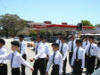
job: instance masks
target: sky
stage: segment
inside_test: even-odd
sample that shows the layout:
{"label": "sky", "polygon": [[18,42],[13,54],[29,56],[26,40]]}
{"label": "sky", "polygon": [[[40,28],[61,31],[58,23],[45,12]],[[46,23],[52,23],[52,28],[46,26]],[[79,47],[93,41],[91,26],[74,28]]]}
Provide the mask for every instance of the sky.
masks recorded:
{"label": "sky", "polygon": [[16,14],[22,18],[26,20],[38,22],[48,21],[52,21],[53,24],[61,24],[61,22],[67,22],[68,24],[72,24],[74,25],[80,22],[82,21],[80,20],[87,20],[91,21],[91,23],[95,25],[96,24],[100,24],[100,0],[0,0],[0,15],[3,15],[7,13],[12,14]]}

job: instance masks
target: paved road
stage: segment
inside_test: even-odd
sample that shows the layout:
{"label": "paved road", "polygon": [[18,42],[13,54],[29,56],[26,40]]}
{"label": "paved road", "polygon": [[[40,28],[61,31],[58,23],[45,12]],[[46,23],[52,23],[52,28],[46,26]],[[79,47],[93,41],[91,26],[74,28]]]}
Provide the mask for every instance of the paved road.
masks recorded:
{"label": "paved road", "polygon": [[[27,48],[27,52],[29,52],[27,53],[28,59],[27,60],[33,66],[33,63],[30,62],[29,59],[34,57],[34,52],[31,50],[31,48]],[[6,43],[5,47],[6,47],[7,50],[9,54],[11,52],[11,49],[10,48],[11,48],[11,46],[10,43],[13,39],[5,39]],[[32,73],[31,70],[29,68],[26,68],[26,75],[32,75]],[[66,67],[67,73],[71,72],[71,68],[70,68],[69,63],[67,63],[67,67]],[[8,75],[11,75],[11,72],[10,73],[11,69],[10,69],[10,65],[8,61],[8,71],[9,71],[9,74]],[[49,46],[50,47],[50,51],[52,53],[52,48]],[[51,73],[51,69],[50,70],[49,73]],[[50,45],[50,44],[49,45]],[[39,74],[40,75],[40,74]],[[84,75],[84,74],[83,74]]]}

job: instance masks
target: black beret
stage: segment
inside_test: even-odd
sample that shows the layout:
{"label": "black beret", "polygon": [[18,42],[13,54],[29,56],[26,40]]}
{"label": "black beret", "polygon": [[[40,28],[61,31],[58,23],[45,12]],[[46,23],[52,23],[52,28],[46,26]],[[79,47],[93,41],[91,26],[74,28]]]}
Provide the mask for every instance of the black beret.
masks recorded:
{"label": "black beret", "polygon": [[12,41],[11,44],[16,46],[20,47],[20,45],[18,41]]}

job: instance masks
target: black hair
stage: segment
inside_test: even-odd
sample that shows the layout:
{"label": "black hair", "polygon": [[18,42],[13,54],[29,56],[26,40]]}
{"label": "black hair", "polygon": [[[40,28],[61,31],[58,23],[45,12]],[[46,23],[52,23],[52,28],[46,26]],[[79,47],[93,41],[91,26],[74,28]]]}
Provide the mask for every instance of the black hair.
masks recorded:
{"label": "black hair", "polygon": [[89,40],[90,39],[94,40],[95,39],[94,36],[89,36]]}
{"label": "black hair", "polygon": [[1,39],[0,38],[0,43],[4,45],[5,45],[5,40]]}
{"label": "black hair", "polygon": [[42,41],[44,37],[42,36],[44,35],[38,35],[37,38],[40,38]]}
{"label": "black hair", "polygon": [[52,46],[60,47],[59,46],[59,44],[55,43],[53,43]]}
{"label": "black hair", "polygon": [[66,37],[65,36],[61,36],[61,39],[66,40]]}
{"label": "black hair", "polygon": [[47,39],[46,35],[45,37],[44,35],[42,39]]}
{"label": "black hair", "polygon": [[81,45],[83,41],[81,39],[77,39],[76,42],[77,43],[81,43]]}
{"label": "black hair", "polygon": [[20,47],[20,45],[18,41],[12,41],[11,44],[16,46]]}
{"label": "black hair", "polygon": [[97,46],[100,46],[100,42],[98,42]]}
{"label": "black hair", "polygon": [[24,38],[24,35],[19,35],[20,38]]}

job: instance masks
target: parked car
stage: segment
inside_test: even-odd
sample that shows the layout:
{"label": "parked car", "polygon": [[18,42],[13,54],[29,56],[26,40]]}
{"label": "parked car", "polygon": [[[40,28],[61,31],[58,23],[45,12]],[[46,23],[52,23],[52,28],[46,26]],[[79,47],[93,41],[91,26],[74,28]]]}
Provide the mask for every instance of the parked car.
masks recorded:
{"label": "parked car", "polygon": [[[31,37],[25,37],[24,40],[27,44],[27,47],[34,47],[34,41],[30,40],[33,38]],[[14,39],[15,41],[19,41],[19,37],[15,37]]]}

